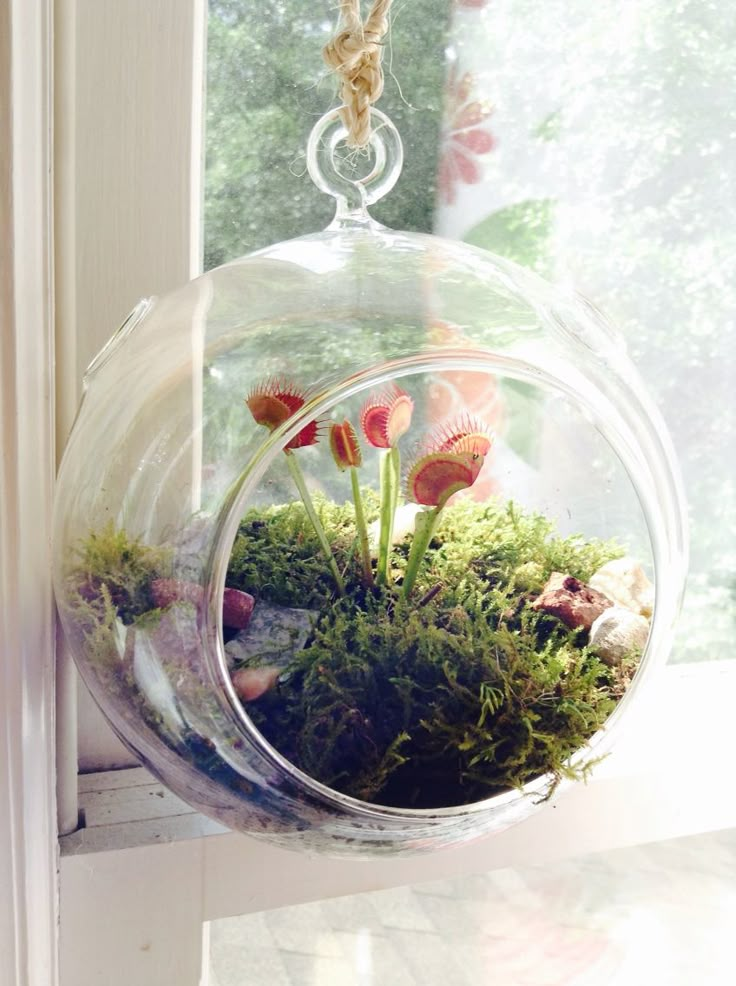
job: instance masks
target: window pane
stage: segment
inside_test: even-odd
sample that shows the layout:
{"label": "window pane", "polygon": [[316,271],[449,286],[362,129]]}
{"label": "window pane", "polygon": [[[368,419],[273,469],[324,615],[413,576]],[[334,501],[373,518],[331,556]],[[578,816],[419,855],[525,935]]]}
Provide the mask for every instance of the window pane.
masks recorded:
{"label": "window pane", "polygon": [[[205,270],[263,246],[325,227],[332,217],[334,204],[315,188],[306,172],[304,152],[310,129],[323,113],[337,104],[335,80],[323,62],[321,51],[336,29],[336,6],[332,1],[278,0],[264,4],[248,0],[210,0],[208,31],[207,115],[205,207]],[[384,62],[387,83],[380,105],[400,130],[407,154],[403,175],[391,196],[372,210],[378,220],[394,227],[428,231],[432,229],[435,182],[450,0],[415,0],[407,5],[397,4]]]}
{"label": "window pane", "polygon": [[736,254],[736,109],[732,96],[736,35],[720,3],[690,0],[668,5],[655,0],[591,5],[583,0],[459,2],[452,37],[456,78],[465,78],[469,101],[487,101],[495,107],[487,123],[495,143],[490,153],[471,158],[483,171],[483,181],[468,185],[460,172],[445,193],[437,222],[438,231],[509,255],[589,297],[621,328],[632,354],[670,428],[685,476],[692,528],[692,562],[687,603],[674,660],[730,658],[735,635],[736,496],[734,491],[736,358],[734,258]]}
{"label": "window pane", "polygon": [[[374,212],[381,221],[400,228],[436,231],[505,254],[586,295],[618,325],[673,435],[686,482],[692,526],[692,564],[686,608],[673,661],[730,658],[736,629],[736,498],[733,463],[736,458],[736,419],[733,396],[736,379],[735,287],[732,272],[736,246],[736,112],[731,92],[736,36],[718,0],[681,0],[675,5],[653,0],[591,5],[585,0],[417,0],[395,5],[385,95],[380,105],[398,125],[406,146],[405,171],[396,189]],[[323,228],[333,209],[306,176],[303,150],[312,123],[334,102],[334,85],[321,61],[321,49],[335,28],[335,4],[282,0],[264,6],[248,0],[210,0],[205,258],[207,268],[272,242]]]}

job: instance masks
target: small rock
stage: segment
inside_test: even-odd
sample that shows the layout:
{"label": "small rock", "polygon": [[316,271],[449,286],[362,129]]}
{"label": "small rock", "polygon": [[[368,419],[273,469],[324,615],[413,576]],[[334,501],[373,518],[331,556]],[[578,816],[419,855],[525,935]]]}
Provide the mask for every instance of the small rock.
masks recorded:
{"label": "small rock", "polygon": [[610,666],[616,666],[628,655],[642,651],[647,641],[649,630],[649,620],[625,607],[613,606],[602,613],[595,621],[590,630],[590,647],[602,661]]}
{"label": "small rock", "polygon": [[654,589],[640,564],[634,558],[626,557],[605,563],[590,579],[590,586],[603,593],[616,604],[648,618],[652,615],[654,600]]}
{"label": "small rock", "polygon": [[176,602],[187,602],[197,607],[201,605],[203,594],[202,588],[199,584],[187,582],[175,579],[156,579],[151,584],[151,595],[154,603],[157,608],[165,609]]}
{"label": "small rock", "polygon": [[[151,596],[156,607],[165,609],[175,603],[185,602],[193,605],[198,609],[202,606],[203,588],[200,584],[173,579],[156,579],[151,584]],[[247,593],[231,588],[225,588],[223,598],[223,625],[228,628],[242,630],[248,626],[255,603],[254,598]]]}
{"label": "small rock", "polygon": [[222,615],[223,625],[228,628],[242,630],[248,628],[255,605],[255,599],[249,594],[233,588],[225,588],[223,596],[223,610]]}
{"label": "small rock", "polygon": [[198,623],[197,612],[190,604],[182,602],[172,604],[163,611],[158,619],[136,624],[132,637],[136,650],[145,647],[152,649],[161,661],[170,664],[173,675],[178,668],[178,673],[191,680],[195,679],[204,680],[201,628]]}
{"label": "small rock", "polygon": [[243,701],[253,701],[259,698],[268,691],[274,688],[282,672],[281,668],[270,666],[240,669],[232,674],[232,683],[239,698]]}
{"label": "small rock", "polygon": [[260,601],[254,610],[247,629],[239,633],[225,645],[225,650],[229,664],[233,666],[257,659],[262,662],[266,657],[270,664],[277,665],[283,669],[304,646],[319,613],[304,609],[280,607]]}
{"label": "small rock", "polygon": [[571,629],[583,628],[588,630],[605,609],[614,605],[605,595],[573,577],[562,573],[553,572],[541,593],[532,604],[533,609],[543,611],[555,616]]}

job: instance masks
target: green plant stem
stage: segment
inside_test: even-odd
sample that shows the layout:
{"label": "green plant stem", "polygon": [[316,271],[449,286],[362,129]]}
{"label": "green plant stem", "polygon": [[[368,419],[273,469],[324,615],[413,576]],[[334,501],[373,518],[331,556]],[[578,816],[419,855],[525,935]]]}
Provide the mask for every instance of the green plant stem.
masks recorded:
{"label": "green plant stem", "polygon": [[390,561],[393,539],[394,518],[398,503],[400,480],[400,452],[396,446],[386,450],[381,459],[380,466],[380,485],[381,491],[379,548],[378,554],[377,575],[379,584],[388,586],[391,582]]}
{"label": "green plant stem", "polygon": [[356,525],[359,537],[362,563],[367,586],[373,585],[373,574],[368,533],[360,490],[357,469],[351,466],[351,483],[355,509]]}
{"label": "green plant stem", "polygon": [[308,516],[322,548],[324,554],[330,566],[338,591],[342,597],[345,593],[344,583],[322,525],[316,512],[305,482],[304,477],[296,457],[291,451],[287,450],[286,457],[289,470],[296,485]]}
{"label": "green plant stem", "polygon": [[402,587],[402,595],[404,599],[408,599],[410,595],[416,579],[421,562],[437,527],[442,506],[438,506],[418,514],[415,520],[415,529]]}

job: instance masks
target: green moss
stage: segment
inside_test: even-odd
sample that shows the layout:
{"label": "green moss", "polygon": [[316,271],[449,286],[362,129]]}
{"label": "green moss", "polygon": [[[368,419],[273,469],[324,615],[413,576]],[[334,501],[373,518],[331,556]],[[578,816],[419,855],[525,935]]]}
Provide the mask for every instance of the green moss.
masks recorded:
{"label": "green moss", "polygon": [[90,534],[79,546],[70,566],[68,577],[79,606],[89,605],[96,613],[107,599],[125,625],[133,623],[137,617],[154,608],[151,592],[151,583],[166,574],[170,566],[170,553],[164,549],[148,547],[139,538],[132,538],[122,529],[117,529],[111,520],[104,528]]}
{"label": "green moss", "polygon": [[[295,502],[288,505],[261,511],[251,511],[242,522],[232,549],[226,584],[280,605],[314,609],[330,604],[335,590],[334,580],[324,559],[319,542],[308,520],[303,504]],[[353,504],[336,505],[322,497],[314,496],[314,505],[340,567],[346,569],[354,588],[361,573],[356,550],[357,542]],[[364,491],[363,496],[367,523],[373,521],[378,515],[378,497],[371,491]]]}
{"label": "green moss", "polygon": [[[569,760],[603,724],[624,692],[636,666],[636,656],[613,670],[588,651],[585,631],[569,631],[560,621],[529,606],[553,571],[563,571],[585,581],[605,562],[623,553],[616,544],[556,537],[549,521],[508,504],[461,501],[447,507],[424,558],[411,599],[403,600],[398,593],[411,542],[407,539],[393,551],[395,587],[367,589],[362,583],[353,507],[315,498],[315,506],[347,586],[341,599],[301,503],[252,511],[243,519],[231,555],[227,582],[277,606],[313,609],[316,623],[306,645],[285,671],[278,688],[248,705],[248,713],[266,738],[297,766],[324,784],[363,800],[407,807],[436,807],[475,802],[550,773],[550,792],[563,777],[584,777],[591,763],[569,764]],[[149,547],[110,524],[82,542],[68,572],[73,623],[103,685],[121,708],[132,709],[171,747],[219,777],[219,759],[210,741],[197,733],[168,735],[166,724],[137,687],[121,643],[122,621],[132,633],[155,632],[163,615],[150,598],[153,579],[170,574],[170,551]],[[173,634],[170,666],[163,669],[207,720],[208,694],[195,669],[184,674],[187,642]],[[376,494],[363,492],[368,522],[379,512]],[[227,784],[238,787],[238,776],[228,768]]]}
{"label": "green moss", "polygon": [[[64,603],[68,609],[78,648],[84,651],[106,698],[123,718],[134,719],[141,738],[150,730],[149,744],[159,740],[207,774],[239,792],[250,791],[251,785],[223,760],[214,743],[188,725],[181,728],[151,702],[135,680],[132,663],[135,635],[152,636],[162,625],[166,611],[154,607],[151,595],[151,582],[171,574],[171,552],[165,548],[152,548],[110,523],[80,542],[66,574],[68,592]],[[168,624],[167,652],[172,660],[161,664],[164,675],[177,686],[177,697],[197,709],[200,721],[218,714],[211,690],[186,663],[187,649],[193,647],[186,631],[196,623],[195,609],[191,604],[179,601],[177,617]]]}
{"label": "green moss", "polygon": [[[560,621],[528,606],[555,569],[586,581],[599,566],[623,552],[616,544],[555,537],[550,523],[540,516],[523,514],[513,504],[476,504],[466,499],[448,507],[429,548],[411,601],[401,600],[393,589],[365,589],[360,581],[351,508],[317,500],[321,521],[346,579],[347,597],[338,600],[300,504],[250,512],[243,521],[231,557],[228,582],[276,605],[310,607],[320,612],[313,634],[276,689],[248,706],[249,714],[268,740],[301,769],[329,786],[367,801],[413,807],[432,807],[473,802],[551,772],[554,786],[563,776],[583,777],[589,765],[569,766],[567,761],[605,722],[625,688],[632,668],[610,670],[586,649],[586,633],[569,631]],[[408,553],[408,541],[394,549],[394,565],[399,581]],[[369,500],[369,514],[375,517],[376,501]]]}

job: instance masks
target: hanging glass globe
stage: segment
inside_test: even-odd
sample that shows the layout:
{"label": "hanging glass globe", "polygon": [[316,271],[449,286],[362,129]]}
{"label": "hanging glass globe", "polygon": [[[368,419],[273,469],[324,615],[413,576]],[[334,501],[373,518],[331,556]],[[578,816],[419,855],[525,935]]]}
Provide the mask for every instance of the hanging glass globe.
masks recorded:
{"label": "hanging glass globe", "polygon": [[376,111],[366,176],[355,180],[340,155],[345,132],[336,111],[319,121],[309,142],[308,161],[313,180],[337,200],[337,216],[327,230],[273,246],[213,270],[165,297],[142,301],[88,369],[83,400],[62,464],[55,507],[55,587],[63,624],[84,680],[119,735],[158,779],[195,807],[230,827],[295,848],[354,854],[405,853],[449,847],[523,819],[565,780],[581,777],[614,737],[643,682],[667,656],[686,571],[683,503],[669,439],[618,336],[592,307],[508,261],[460,243],[383,228],[365,210],[392,187],[401,169],[401,141],[389,120]]}

